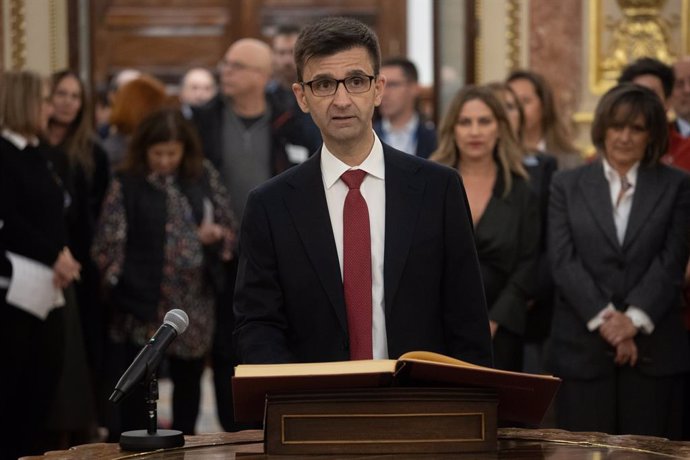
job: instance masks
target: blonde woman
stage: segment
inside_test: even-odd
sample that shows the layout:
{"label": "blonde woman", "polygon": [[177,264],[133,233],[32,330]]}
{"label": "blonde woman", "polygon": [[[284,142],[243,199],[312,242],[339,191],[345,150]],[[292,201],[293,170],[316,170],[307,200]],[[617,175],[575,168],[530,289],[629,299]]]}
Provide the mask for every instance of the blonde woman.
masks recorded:
{"label": "blonde woman", "polygon": [[[57,446],[51,443],[47,428],[47,418],[62,369],[64,334],[64,308],[52,308],[45,318],[30,313],[20,306],[27,303],[7,298],[8,288],[18,274],[12,267],[6,253],[13,253],[52,268],[54,288],[65,289],[80,277],[80,266],[67,247],[67,234],[64,217],[66,198],[63,182],[55,173],[53,159],[39,139],[53,110],[49,100],[49,86],[39,75],[27,71],[0,72],[0,316],[0,347],[3,351],[3,378],[0,382],[0,457],[15,458],[25,455],[36,455]],[[51,307],[57,307],[64,303],[56,300]]]}
{"label": "blonde woman", "polygon": [[496,367],[511,370],[520,370],[522,366],[522,338],[524,331],[527,299],[532,298],[536,275],[536,263],[539,247],[540,224],[537,200],[527,182],[527,174],[522,163],[523,152],[513,133],[502,102],[487,87],[467,86],[457,93],[441,123],[439,131],[439,146],[430,159],[457,169],[465,185],[475,231],[475,240],[483,278],[494,348],[494,362]]}

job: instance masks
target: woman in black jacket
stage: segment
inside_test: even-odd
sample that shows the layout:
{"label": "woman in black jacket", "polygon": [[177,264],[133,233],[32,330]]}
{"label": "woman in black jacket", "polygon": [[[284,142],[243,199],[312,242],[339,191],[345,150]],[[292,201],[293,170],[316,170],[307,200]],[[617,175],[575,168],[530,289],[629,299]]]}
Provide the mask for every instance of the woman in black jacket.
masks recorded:
{"label": "woman in black jacket", "polygon": [[[30,71],[4,72],[0,80],[0,250],[0,347],[3,351],[3,377],[0,381],[0,413],[3,428],[0,432],[1,458],[16,458],[22,455],[39,454],[53,447],[48,440],[46,419],[62,369],[63,313],[59,306],[65,305],[62,290],[79,278],[81,268],[67,247],[64,210],[70,198],[54,169],[55,157],[47,153],[38,140],[53,109],[48,99],[49,87],[39,76]],[[9,293],[22,281],[31,283],[33,291],[29,297],[35,298],[39,290],[53,291],[52,299],[42,303],[48,316],[42,315]],[[36,279],[23,277],[16,263],[9,260],[10,253],[27,258],[42,265],[53,277],[40,286]]]}

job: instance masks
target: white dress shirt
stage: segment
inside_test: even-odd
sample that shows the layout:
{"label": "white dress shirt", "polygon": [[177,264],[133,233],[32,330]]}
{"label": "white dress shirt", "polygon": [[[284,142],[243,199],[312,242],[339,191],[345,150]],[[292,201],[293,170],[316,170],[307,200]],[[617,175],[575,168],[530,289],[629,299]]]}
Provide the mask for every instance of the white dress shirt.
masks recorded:
{"label": "white dress shirt", "polygon": [[[604,173],[609,185],[610,196],[613,210],[613,215],[618,241],[622,245],[627,227],[632,206],[635,187],[637,181],[640,162],[637,163],[627,172],[626,177],[631,186],[624,194],[619,201],[618,198],[621,191],[621,177],[604,158],[603,163]],[[625,314],[630,318],[635,326],[647,334],[651,334],[654,329],[654,325],[648,315],[642,310],[634,306],[630,305],[626,310]],[[593,331],[603,324],[603,317],[606,312],[615,310],[614,304],[610,303],[587,323],[588,330]]]}
{"label": "white dress shirt", "polygon": [[332,154],[324,143],[321,154],[321,169],[327,203],[340,266],[341,280],[343,275],[343,216],[344,202],[349,189],[339,176],[351,169],[361,169],[368,172],[359,189],[367,204],[370,222],[372,274],[372,354],[374,359],[388,359],[388,352],[385,320],[383,280],[385,229],[385,166],[382,143],[374,133],[374,143],[371,151],[367,157],[359,166],[351,167],[341,161]]}
{"label": "white dress shirt", "polygon": [[417,129],[419,121],[419,115],[415,112],[412,117],[402,128],[398,129],[393,128],[393,127],[388,119],[382,119],[381,126],[385,142],[389,145],[396,149],[412,155],[416,154],[418,140],[417,137]]}
{"label": "white dress shirt", "polygon": [[607,161],[603,158],[604,173],[608,182],[613,210],[614,218],[618,241],[622,245],[624,238],[632,205],[633,198],[639,167],[639,161],[627,172],[626,177],[631,186],[622,197],[617,205],[619,195],[621,191],[622,182],[619,173],[613,169]]}

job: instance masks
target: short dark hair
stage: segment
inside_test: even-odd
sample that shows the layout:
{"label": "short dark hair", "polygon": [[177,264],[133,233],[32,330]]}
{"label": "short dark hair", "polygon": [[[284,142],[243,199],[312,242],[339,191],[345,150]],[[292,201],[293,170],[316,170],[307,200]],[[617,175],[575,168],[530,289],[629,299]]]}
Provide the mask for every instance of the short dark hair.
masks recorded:
{"label": "short dark hair", "polygon": [[380,73],[380,48],[377,36],[367,25],[355,19],[344,17],[327,17],[304,28],[299,37],[295,46],[295,62],[299,81],[303,81],[303,71],[307,61],[313,57],[323,57],[332,55],[336,53],[358,47],[362,47],[366,49],[371,59],[375,77]]}
{"label": "short dark hair", "polygon": [[609,90],[600,100],[596,108],[591,130],[592,142],[599,152],[605,154],[605,140],[607,130],[612,127],[631,124],[640,114],[644,118],[645,126],[649,133],[649,142],[641,163],[646,166],[658,163],[660,157],[665,154],[668,146],[669,134],[667,123],[666,112],[658,96],[651,89],[627,82],[618,85]]}
{"label": "short dark hair", "polygon": [[662,83],[664,95],[668,99],[671,95],[675,81],[675,76],[672,67],[656,59],[647,57],[643,57],[633,62],[624,68],[618,80],[618,83],[632,82],[636,78],[643,75],[651,75],[657,77]]}
{"label": "short dark hair", "polygon": [[418,82],[418,72],[416,67],[414,63],[408,59],[404,57],[393,57],[383,60],[381,67],[390,66],[400,67],[406,79],[413,82]]}
{"label": "short dark hair", "polygon": [[179,177],[183,180],[193,180],[200,177],[203,170],[203,155],[200,142],[195,128],[187,121],[178,109],[166,108],[152,113],[143,119],[136,129],[132,137],[122,170],[137,175],[146,175],[149,171],[147,156],[148,149],[156,144],[165,142],[178,141],[183,144],[183,153],[182,162],[179,168]]}

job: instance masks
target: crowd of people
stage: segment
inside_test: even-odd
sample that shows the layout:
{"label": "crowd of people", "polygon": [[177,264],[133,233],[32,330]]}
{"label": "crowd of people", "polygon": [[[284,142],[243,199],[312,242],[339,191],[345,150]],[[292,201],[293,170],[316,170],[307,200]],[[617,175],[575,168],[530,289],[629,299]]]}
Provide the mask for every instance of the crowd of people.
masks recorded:
{"label": "crowd of people", "polygon": [[[421,348],[500,369],[554,374],[563,380],[555,402],[555,425],[563,429],[690,439],[690,174],[690,56],[670,66],[650,57],[631,62],[596,107],[591,135],[597,155],[587,159],[575,147],[550,83],[534,69],[513,71],[502,82],[465,86],[454,96],[437,127],[418,110],[419,86],[416,65],[402,56],[381,60],[377,38],[368,27],[352,19],[328,18],[304,28],[281,26],[270,44],[249,37],[232,43],[214,70],[194,67],[184,75],[174,96],[157,77],[130,68],[113,77],[99,111],[77,73],[66,69],[46,79],[30,71],[4,71],[0,79],[0,284],[0,342],[7,356],[0,392],[2,459],[103,439],[117,441],[121,432],[147,426],[143,388],[116,407],[106,402],[110,390],[171,309],[180,307],[189,315],[189,329],[170,346],[161,372],[173,381],[172,427],[193,435],[199,412],[201,375],[207,365],[213,369],[218,418],[224,430],[235,431],[253,426],[234,421],[230,379],[236,364],[390,358]],[[18,271],[17,254],[51,268],[56,297],[43,317],[11,296]]]}

